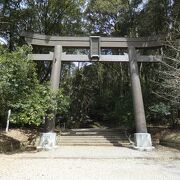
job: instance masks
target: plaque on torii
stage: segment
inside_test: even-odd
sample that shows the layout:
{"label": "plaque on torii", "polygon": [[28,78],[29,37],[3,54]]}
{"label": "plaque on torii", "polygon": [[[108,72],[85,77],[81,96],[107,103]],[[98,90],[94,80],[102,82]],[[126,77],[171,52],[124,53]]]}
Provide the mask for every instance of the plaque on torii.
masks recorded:
{"label": "plaque on torii", "polygon": [[[38,61],[53,61],[51,75],[51,89],[54,91],[58,90],[60,81],[60,76],[61,62],[66,62],[70,61],[75,62],[91,62],[95,61],[108,62],[128,62],[131,80],[132,93],[136,131],[134,135],[135,145],[134,147],[139,150],[153,150],[151,136],[147,131],[144,109],[141,87],[139,75],[137,62],[161,62],[163,57],[159,55],[155,56],[151,55],[147,56],[138,54],[136,49],[158,49],[162,47],[162,45],[158,37],[134,38],[103,37],[96,36],[84,37],[72,37],[50,36],[25,32],[23,35],[27,43],[32,45],[41,46],[45,46],[54,47],[54,52],[50,52],[49,54],[29,54],[30,59]],[[122,48],[128,50],[128,54],[120,55],[101,55],[101,48]],[[63,53],[63,47],[74,48],[89,48],[90,52],[89,55],[82,55],[78,54],[76,55]],[[46,133],[45,132],[40,143],[42,147],[43,141],[48,143],[46,136],[50,137],[51,132],[52,134],[52,140],[51,144],[55,145],[54,128],[54,122],[47,121],[50,128],[47,128]],[[52,148],[50,144],[46,144],[46,147]]]}

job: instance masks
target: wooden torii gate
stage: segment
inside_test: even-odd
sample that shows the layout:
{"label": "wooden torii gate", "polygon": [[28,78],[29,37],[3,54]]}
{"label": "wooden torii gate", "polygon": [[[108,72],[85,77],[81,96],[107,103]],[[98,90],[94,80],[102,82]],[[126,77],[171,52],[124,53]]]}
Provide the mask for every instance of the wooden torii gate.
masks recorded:
{"label": "wooden torii gate", "polygon": [[[132,92],[134,111],[135,120],[136,126],[136,132],[134,135],[135,144],[135,148],[142,150],[148,150],[153,148],[152,146],[151,135],[147,131],[145,115],[142,94],[140,81],[137,62],[160,62],[163,58],[160,56],[144,56],[137,53],[137,49],[157,49],[162,46],[157,37],[137,38],[126,38],[104,37],[95,36],[85,37],[71,37],[49,36],[38,34],[29,33],[25,32],[23,35],[27,43],[32,45],[41,46],[45,46],[54,47],[54,53],[50,52],[49,54],[34,54],[30,55],[32,59],[37,61],[41,60],[46,61],[53,61],[51,73],[50,85],[52,90],[54,91],[58,90],[60,81],[60,77],[61,63],[69,61],[78,62],[92,62],[96,61],[109,62],[129,62],[130,75],[131,79]],[[55,142],[54,123],[51,119],[47,124],[48,124],[47,132],[42,134],[40,145],[43,148],[52,148],[55,146]],[[128,55],[101,55],[101,48],[123,48],[128,50]],[[90,48],[90,55],[79,55],[69,54],[63,53],[63,47],[74,48]]]}

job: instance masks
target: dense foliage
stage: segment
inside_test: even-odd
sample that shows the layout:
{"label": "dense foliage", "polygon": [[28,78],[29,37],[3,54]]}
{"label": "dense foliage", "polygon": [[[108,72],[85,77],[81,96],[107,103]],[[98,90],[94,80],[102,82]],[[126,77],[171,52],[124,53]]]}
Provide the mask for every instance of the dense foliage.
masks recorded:
{"label": "dense foliage", "polygon": [[29,46],[24,46],[21,48],[17,48],[17,50],[12,52],[11,53],[1,48],[0,63],[0,107],[1,105],[0,115],[1,123],[5,123],[4,122],[7,116],[7,112],[10,108],[12,112],[11,122],[18,124],[31,124],[40,125],[44,121],[42,121],[46,114],[49,109],[56,109],[56,111],[62,115],[66,115],[68,106],[68,99],[63,95],[62,88],[58,93],[56,97],[57,98],[58,108],[53,104],[52,99],[54,95],[50,91],[48,83],[44,84],[40,84],[38,80],[36,72],[36,68],[34,62],[28,59],[27,55],[31,50]]}
{"label": "dense foliage", "polygon": [[[152,51],[156,54],[161,54],[164,56],[163,63],[152,64],[139,63],[139,68],[142,88],[147,121],[154,124],[167,123],[177,124],[180,114],[179,84],[180,80],[179,67],[179,47],[176,40],[180,38],[179,24],[180,20],[180,2],[177,0],[110,0],[33,0],[2,0],[0,3],[0,36],[7,41],[8,51],[1,48],[0,59],[0,103],[1,107],[0,114],[1,121],[5,119],[8,109],[12,109],[13,114],[12,121],[24,124],[28,123],[41,124],[47,110],[55,108],[60,116],[64,116],[69,126],[80,127],[86,126],[90,122],[98,122],[99,124],[116,127],[121,125],[132,126],[134,121],[128,65],[123,63],[102,63],[84,64],[80,63],[76,64],[63,64],[62,66],[60,91],[57,98],[58,106],[54,105],[50,98],[54,95],[50,92],[48,83],[51,69],[51,63],[43,62],[33,63],[27,59],[27,54],[31,50],[25,46],[19,49],[17,47],[25,43],[24,39],[20,36],[22,31],[28,31],[42,33],[49,35],[74,36],[87,36],[91,35],[108,36],[118,36],[136,37],[160,35],[164,35],[166,41],[163,42],[165,46],[159,51]],[[103,49],[102,54],[121,54],[128,52],[121,49]],[[38,53],[47,53],[53,49],[41,48],[33,46],[33,52]],[[89,51],[82,49],[64,49],[64,51],[74,53],[85,54]],[[152,54],[150,50],[141,50],[140,53],[145,55]]]}

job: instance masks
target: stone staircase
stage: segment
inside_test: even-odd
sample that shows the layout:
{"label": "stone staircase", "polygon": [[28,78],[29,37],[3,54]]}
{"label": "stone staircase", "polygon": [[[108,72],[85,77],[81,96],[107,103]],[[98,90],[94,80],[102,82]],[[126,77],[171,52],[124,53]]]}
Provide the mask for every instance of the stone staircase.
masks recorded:
{"label": "stone staircase", "polygon": [[61,134],[58,138],[58,143],[56,143],[60,146],[129,146],[130,144],[126,135],[125,131],[120,130],[116,129],[97,129],[91,128],[93,129],[72,129],[61,132]]}

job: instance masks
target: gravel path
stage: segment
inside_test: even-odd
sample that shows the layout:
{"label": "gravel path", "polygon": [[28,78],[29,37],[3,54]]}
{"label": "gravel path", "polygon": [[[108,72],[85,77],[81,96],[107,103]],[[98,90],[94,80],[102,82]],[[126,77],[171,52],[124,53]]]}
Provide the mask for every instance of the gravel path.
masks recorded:
{"label": "gravel path", "polygon": [[121,180],[125,179],[126,180],[130,179],[135,180],[155,180],[153,179],[162,180],[180,180],[180,151],[159,146],[155,151],[151,152],[140,152],[132,149],[120,147],[59,147],[55,150],[51,151],[31,152],[18,153],[12,154],[7,155],[3,154],[0,155],[0,180],[58,180],[56,179],[65,180]]}

